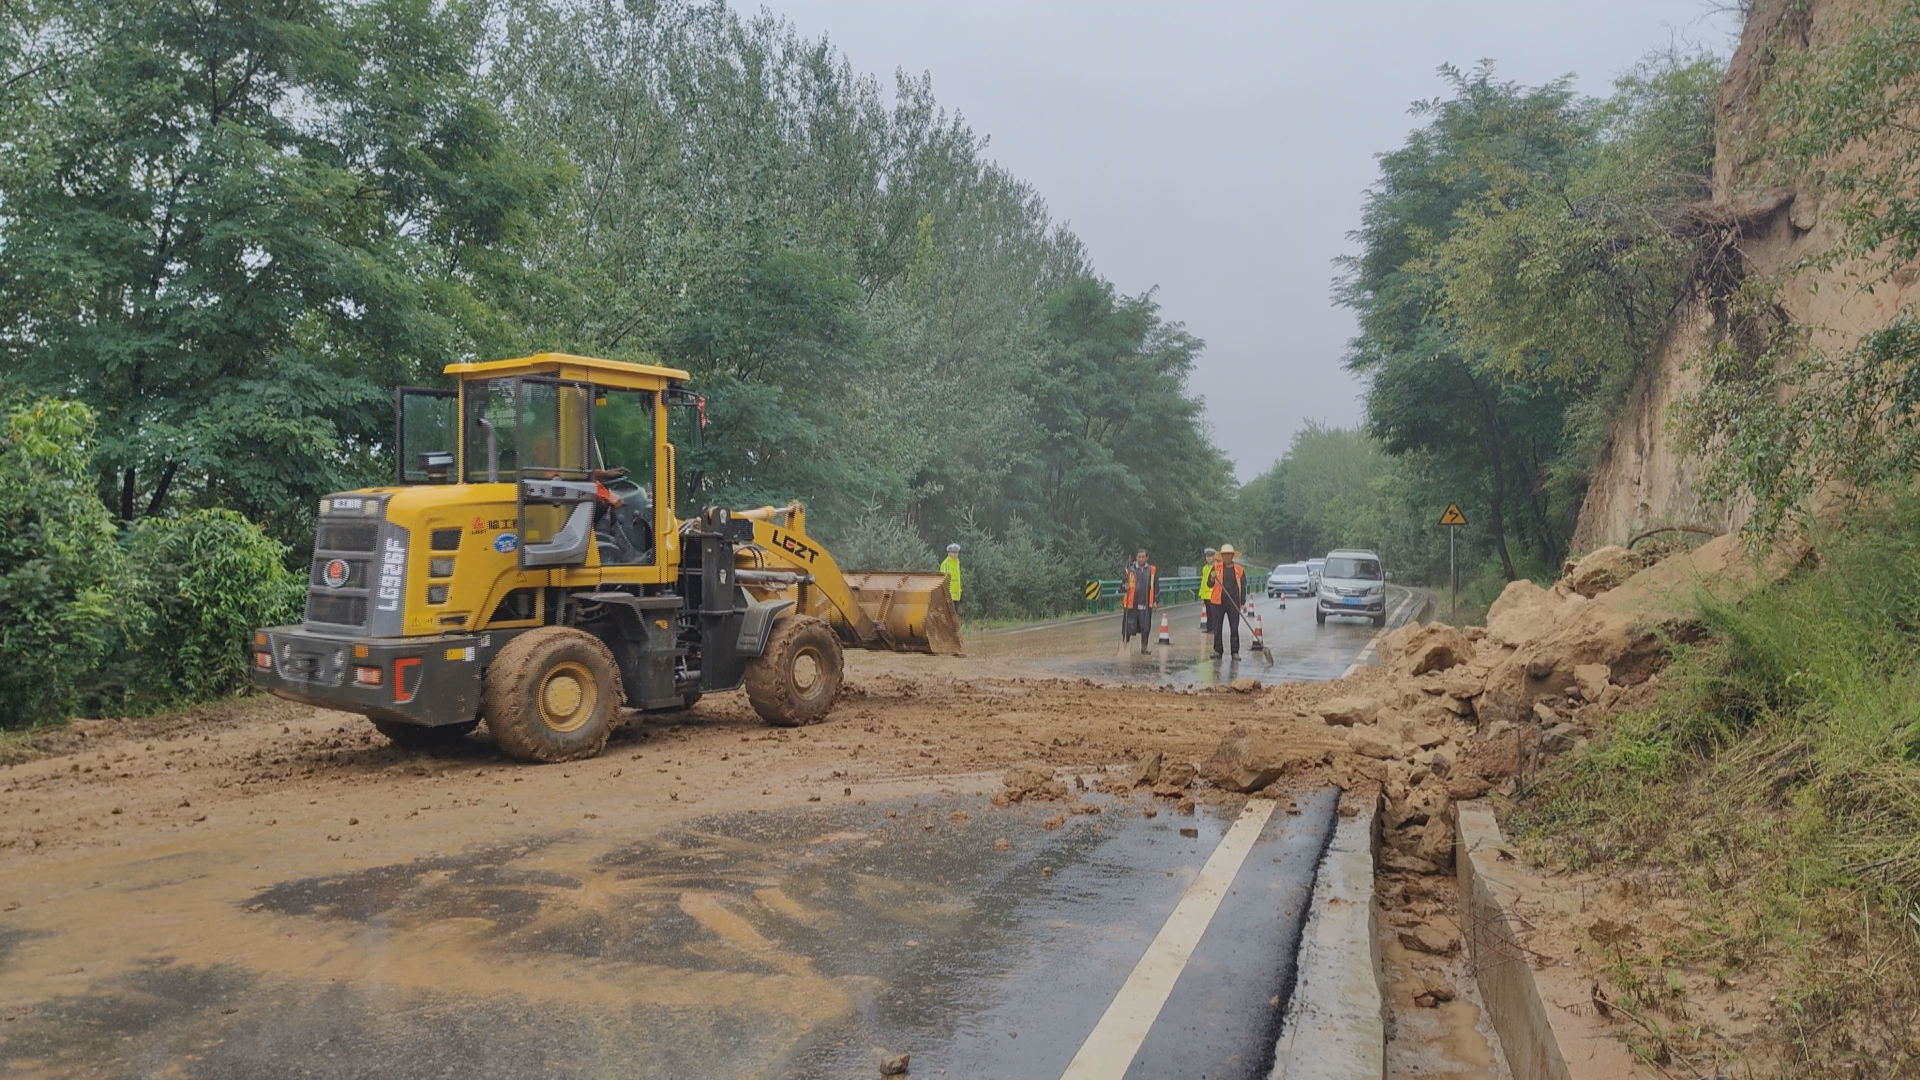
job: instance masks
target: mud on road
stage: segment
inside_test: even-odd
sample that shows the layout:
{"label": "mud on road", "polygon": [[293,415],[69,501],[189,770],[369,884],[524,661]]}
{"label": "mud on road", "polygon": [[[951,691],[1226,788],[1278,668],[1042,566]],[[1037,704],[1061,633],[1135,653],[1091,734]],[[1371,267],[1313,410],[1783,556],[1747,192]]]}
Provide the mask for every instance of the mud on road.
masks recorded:
{"label": "mud on road", "polygon": [[[676,1015],[737,1015],[744,1028],[708,1033],[717,1046],[751,1029],[770,1054],[857,1008],[868,983],[770,939],[742,914],[738,896],[799,926],[822,913],[755,876],[752,843],[716,839],[698,823],[743,813],[786,822],[779,844],[824,850],[871,834],[833,824],[867,804],[903,807],[916,833],[963,832],[963,847],[1017,854],[1059,834],[1055,808],[989,804],[1006,767],[1029,762],[1093,774],[1157,749],[1173,761],[1202,762],[1234,727],[1262,729],[1311,755],[1344,749],[1342,735],[1301,706],[1326,692],[1317,684],[1196,694],[989,676],[989,662],[927,674],[906,657],[853,657],[843,697],[828,723],[790,731],[764,727],[738,693],[709,698],[687,713],[628,719],[599,759],[535,767],[504,760],[480,733],[442,751],[395,750],[361,718],[268,700],[246,702],[172,725],[94,722],[70,751],[0,768],[0,1063],[18,1075],[142,1075],[219,1057],[251,1039],[250,1061],[273,1060],[273,1040],[306,1039],[302,1073],[351,1073],[355,1050],[301,1024],[355,1001],[357,1041],[381,1045],[381,1001],[484,1027],[489,1015],[537,1004],[571,1018],[563,1053],[587,1053],[604,1010],[642,1005]],[[939,926],[959,917],[941,867],[925,868],[933,889],[880,875],[852,874],[846,889],[902,925]],[[1104,819],[1075,817],[1070,829],[1113,829],[1160,806],[1151,828],[1186,836],[1172,801],[1116,796]],[[1199,820],[1236,810],[1241,796],[1197,788]],[[461,1065],[453,1047],[415,1071]],[[600,947],[598,935],[621,935],[621,948]],[[724,882],[702,867],[726,865]]]}

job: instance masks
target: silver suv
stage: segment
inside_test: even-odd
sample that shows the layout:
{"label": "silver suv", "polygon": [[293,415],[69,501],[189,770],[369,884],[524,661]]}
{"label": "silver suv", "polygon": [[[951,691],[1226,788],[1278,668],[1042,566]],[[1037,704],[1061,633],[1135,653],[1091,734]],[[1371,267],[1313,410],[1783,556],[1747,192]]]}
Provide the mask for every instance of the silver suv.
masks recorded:
{"label": "silver suv", "polygon": [[1376,627],[1383,627],[1386,621],[1385,598],[1385,576],[1379,557],[1373,551],[1356,549],[1337,549],[1327,554],[1318,589],[1315,621],[1323,626],[1330,615],[1370,617]]}

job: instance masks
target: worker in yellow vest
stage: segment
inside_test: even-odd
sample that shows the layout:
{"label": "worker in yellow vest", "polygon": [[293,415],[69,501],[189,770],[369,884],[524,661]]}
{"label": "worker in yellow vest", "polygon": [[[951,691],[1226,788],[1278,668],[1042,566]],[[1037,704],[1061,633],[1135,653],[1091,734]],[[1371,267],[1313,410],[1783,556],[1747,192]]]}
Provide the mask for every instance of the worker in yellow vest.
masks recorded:
{"label": "worker in yellow vest", "polygon": [[950,598],[957,612],[962,598],[962,574],[959,556],[961,548],[958,543],[950,543],[947,547],[947,555],[938,568],[946,576]]}
{"label": "worker in yellow vest", "polygon": [[1201,630],[1209,633],[1213,624],[1213,610],[1211,604],[1211,581],[1218,549],[1209,547],[1205,549],[1201,568],[1198,595],[1203,604]]}

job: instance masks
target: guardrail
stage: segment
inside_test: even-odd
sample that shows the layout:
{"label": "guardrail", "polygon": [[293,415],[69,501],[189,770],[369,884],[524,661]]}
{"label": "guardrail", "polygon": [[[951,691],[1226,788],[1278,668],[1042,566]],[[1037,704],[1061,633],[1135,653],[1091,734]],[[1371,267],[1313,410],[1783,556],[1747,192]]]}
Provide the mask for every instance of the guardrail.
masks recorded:
{"label": "guardrail", "polygon": [[[1085,583],[1084,596],[1089,613],[1118,611],[1123,597],[1123,582],[1119,580],[1091,580]],[[1200,578],[1196,576],[1160,577],[1157,582],[1156,595],[1156,606],[1197,601]],[[1269,572],[1248,572],[1246,583],[1248,596],[1263,596]]]}

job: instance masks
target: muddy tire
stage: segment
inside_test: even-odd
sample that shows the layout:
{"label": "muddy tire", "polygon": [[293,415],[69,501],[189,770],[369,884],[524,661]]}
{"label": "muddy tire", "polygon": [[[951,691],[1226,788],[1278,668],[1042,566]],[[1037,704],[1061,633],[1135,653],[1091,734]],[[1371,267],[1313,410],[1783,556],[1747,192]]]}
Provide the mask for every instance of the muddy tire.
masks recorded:
{"label": "muddy tire", "polygon": [[597,756],[608,740],[623,693],[615,661],[603,643],[589,634],[572,628],[549,626],[528,631],[505,645],[486,672],[480,709],[495,744],[509,756],[528,762],[558,762]]}
{"label": "muddy tire", "polygon": [[427,726],[397,721],[370,719],[373,726],[398,748],[409,750],[424,750],[456,743],[475,730],[479,723],[477,719],[449,725]]}
{"label": "muddy tire", "polygon": [[703,694],[699,692],[690,692],[682,695],[683,708],[689,710],[693,709],[703,697]]}
{"label": "muddy tire", "polygon": [[1383,613],[1373,617],[1372,621],[1375,628],[1382,628],[1386,625],[1387,616]]}
{"label": "muddy tire", "polygon": [[1317,625],[1324,626],[1326,622],[1326,615],[1324,611],[1320,610],[1316,607],[1315,617]]}
{"label": "muddy tire", "polygon": [[843,656],[840,642],[827,623],[818,618],[786,612],[777,616],[763,655],[749,660],[744,680],[746,693],[756,713],[773,726],[792,727],[820,722],[830,710],[842,682]]}

